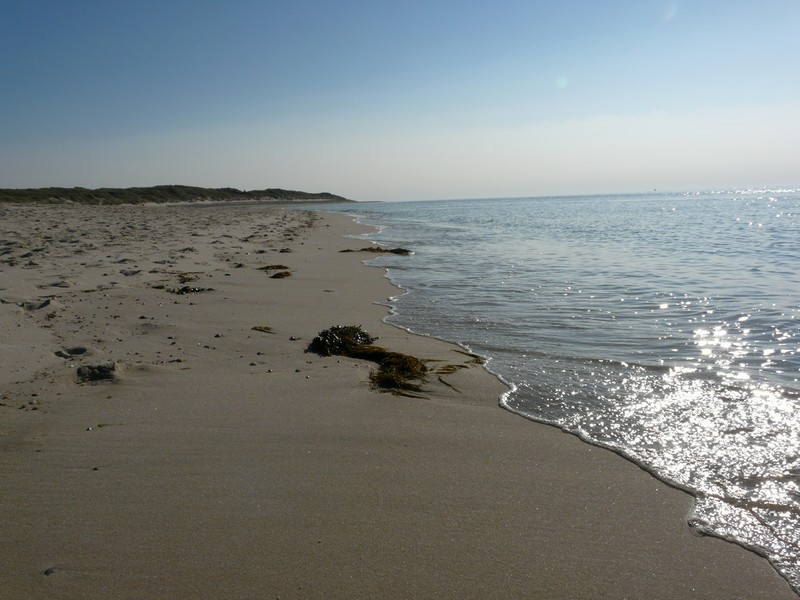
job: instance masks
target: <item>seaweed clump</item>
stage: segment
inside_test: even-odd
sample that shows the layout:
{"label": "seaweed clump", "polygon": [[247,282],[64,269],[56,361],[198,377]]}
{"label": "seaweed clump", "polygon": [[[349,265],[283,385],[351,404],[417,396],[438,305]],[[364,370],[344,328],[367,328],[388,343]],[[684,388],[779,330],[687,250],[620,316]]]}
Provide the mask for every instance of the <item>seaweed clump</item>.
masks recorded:
{"label": "seaweed clump", "polygon": [[182,295],[213,291],[213,288],[194,287],[185,285],[177,288],[172,287],[166,288],[166,291],[178,295]]}
{"label": "seaweed clump", "polygon": [[86,365],[78,367],[76,375],[78,383],[92,383],[100,381],[113,381],[115,378],[116,364],[111,362],[94,365]]}
{"label": "seaweed clump", "polygon": [[356,250],[352,249],[346,249],[339,251],[344,253],[351,252],[360,252],[383,253],[388,253],[400,255],[410,255],[414,253],[411,250],[403,248],[388,248],[376,246],[372,246],[370,247],[364,247],[360,249]]}
{"label": "seaweed clump", "polygon": [[339,355],[350,356],[355,352],[362,350],[364,346],[370,345],[378,338],[373,338],[359,326],[333,326],[317,334],[308,347],[309,351],[325,356]]}
{"label": "seaweed clump", "polygon": [[378,338],[373,338],[359,326],[334,326],[319,333],[309,345],[307,350],[325,356],[337,355],[366,360],[377,363],[379,368],[370,374],[370,380],[375,387],[395,392],[408,391],[418,392],[422,390],[420,384],[426,381],[427,368],[423,361],[413,356],[387,350],[372,344]]}

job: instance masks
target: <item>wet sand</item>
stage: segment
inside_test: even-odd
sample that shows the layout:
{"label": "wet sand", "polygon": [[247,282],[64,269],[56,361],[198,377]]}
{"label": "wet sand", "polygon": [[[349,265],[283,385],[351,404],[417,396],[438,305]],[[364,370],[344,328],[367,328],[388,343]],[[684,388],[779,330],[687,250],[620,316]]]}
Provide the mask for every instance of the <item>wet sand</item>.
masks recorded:
{"label": "wet sand", "polygon": [[[385,298],[397,292],[378,269],[363,266],[364,254],[338,252],[366,245],[342,234],[361,230],[345,217],[260,206],[199,207],[193,206],[0,206],[0,597],[7,598],[749,598],[797,598],[766,560],[723,540],[693,535],[685,523],[692,498],[662,484],[631,463],[555,429],[511,415],[496,404],[504,386],[456,347],[383,324]],[[425,359],[432,372],[420,397],[397,396],[370,388],[371,362],[306,353],[307,344],[323,328],[360,324],[385,348]],[[79,383],[81,367],[104,365],[111,379]]]}

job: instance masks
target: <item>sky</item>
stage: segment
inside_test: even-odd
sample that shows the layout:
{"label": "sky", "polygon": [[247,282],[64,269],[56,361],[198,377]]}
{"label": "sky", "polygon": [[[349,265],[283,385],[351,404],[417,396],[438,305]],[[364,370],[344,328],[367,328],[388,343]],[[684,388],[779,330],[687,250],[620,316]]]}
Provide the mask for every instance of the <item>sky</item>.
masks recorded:
{"label": "sky", "polygon": [[529,196],[800,186],[800,0],[482,0],[346,0],[274,2],[270,0],[0,0],[0,188],[61,186],[120,187],[176,184],[247,189],[279,188],[333,192],[359,201]]}

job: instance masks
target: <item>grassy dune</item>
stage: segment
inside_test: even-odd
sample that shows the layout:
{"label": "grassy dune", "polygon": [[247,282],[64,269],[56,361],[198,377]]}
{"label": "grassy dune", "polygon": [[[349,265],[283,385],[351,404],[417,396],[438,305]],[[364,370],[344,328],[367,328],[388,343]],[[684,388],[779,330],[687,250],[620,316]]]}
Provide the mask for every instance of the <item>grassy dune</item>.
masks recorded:
{"label": "grassy dune", "polygon": [[349,199],[326,192],[314,193],[273,188],[261,190],[244,191],[233,188],[207,188],[178,185],[162,185],[150,187],[110,188],[91,189],[78,187],[70,188],[54,187],[30,189],[0,189],[0,202],[29,203],[51,203],[110,204],[138,204],[146,202],[162,203],[210,201],[219,202],[265,201],[280,202],[345,202]]}

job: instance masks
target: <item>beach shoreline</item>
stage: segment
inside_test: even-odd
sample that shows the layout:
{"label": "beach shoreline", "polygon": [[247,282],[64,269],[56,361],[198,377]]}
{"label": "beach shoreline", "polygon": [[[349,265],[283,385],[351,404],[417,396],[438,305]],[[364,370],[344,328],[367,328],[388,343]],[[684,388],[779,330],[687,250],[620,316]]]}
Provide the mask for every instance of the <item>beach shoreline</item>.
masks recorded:
{"label": "beach shoreline", "polygon": [[[388,325],[385,299],[398,291],[377,269],[363,267],[364,254],[339,252],[366,244],[343,236],[369,230],[343,215],[259,206],[169,207],[3,206],[0,251],[0,352],[0,458],[4,484],[0,490],[1,596],[27,598],[411,598],[677,598],[797,598],[784,580],[759,556],[719,539],[694,536],[685,523],[693,500],[610,451],[588,445],[553,427],[528,421],[497,406],[505,386],[456,346]],[[382,393],[369,387],[370,362],[340,357],[321,357],[304,351],[314,335],[332,325],[362,325],[384,348],[424,358],[432,371],[419,398]],[[79,366],[113,365],[113,380],[77,383]]]}

